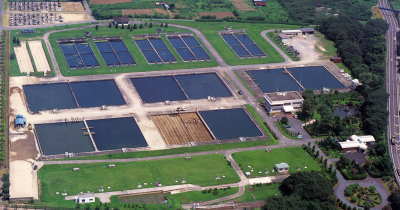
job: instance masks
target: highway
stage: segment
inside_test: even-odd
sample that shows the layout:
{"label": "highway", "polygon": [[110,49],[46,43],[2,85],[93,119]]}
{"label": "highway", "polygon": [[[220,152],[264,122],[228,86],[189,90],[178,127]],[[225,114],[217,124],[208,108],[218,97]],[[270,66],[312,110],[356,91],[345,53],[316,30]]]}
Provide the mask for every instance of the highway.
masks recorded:
{"label": "highway", "polygon": [[[398,90],[399,86],[397,69],[396,64],[397,51],[396,38],[396,34],[398,27],[398,23],[393,12],[385,10],[381,10],[384,17],[389,26],[388,30],[386,34],[387,49],[386,64],[386,88],[389,95],[388,102],[388,132],[388,147],[391,158],[393,162],[393,165],[395,177],[398,184],[400,183],[400,177],[398,172],[397,174],[397,169],[400,169],[400,151],[397,149],[398,145],[393,145],[391,139],[394,136],[396,136],[396,142],[399,138],[399,103]],[[387,0],[379,0],[378,7],[391,8],[391,7]],[[396,143],[399,144],[400,142]]]}

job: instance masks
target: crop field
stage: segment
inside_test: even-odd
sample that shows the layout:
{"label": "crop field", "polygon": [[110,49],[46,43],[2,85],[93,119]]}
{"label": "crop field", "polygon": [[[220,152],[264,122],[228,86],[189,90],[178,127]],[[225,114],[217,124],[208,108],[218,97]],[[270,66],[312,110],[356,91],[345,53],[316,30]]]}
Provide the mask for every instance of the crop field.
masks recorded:
{"label": "crop field", "polygon": [[89,2],[92,4],[107,4],[105,5],[112,4],[125,3],[132,2],[132,0],[90,0]]}
{"label": "crop field", "polygon": [[240,10],[241,11],[254,11],[257,10],[253,7],[249,5],[249,1],[247,0],[232,0],[232,2],[236,9]]}
{"label": "crop field", "polygon": [[239,165],[244,172],[249,172],[251,173],[250,177],[269,176],[275,175],[277,174],[274,170],[275,163],[276,164],[284,162],[289,164],[289,172],[294,173],[300,171],[320,171],[322,166],[305,151],[300,147],[288,147],[286,148],[281,148],[273,149],[269,152],[264,150],[248,151],[243,152],[233,153],[233,157]]}
{"label": "crop field", "polygon": [[[172,56],[176,58],[176,63],[149,64],[144,55],[136,45],[132,37],[135,35],[152,34],[157,34],[158,29],[160,29],[164,32],[183,32],[188,33],[189,31],[172,27],[165,27],[161,28],[154,25],[152,28],[146,27],[142,29],[136,29],[132,31],[128,29],[117,29],[114,27],[99,27],[97,31],[95,28],[90,28],[83,30],[77,30],[58,32],[50,35],[50,41],[62,74],[66,76],[72,76],[96,74],[105,74],[131,72],[156,71],[160,70],[183,69],[207,67],[211,67],[217,65],[214,59],[206,61],[191,63],[183,61],[168,41],[165,36],[161,36],[161,40],[163,40],[167,48],[172,54]],[[129,53],[134,59],[137,65],[131,66],[126,65],[109,67],[96,46],[95,41],[88,39],[86,40],[93,51],[95,58],[99,63],[99,67],[94,68],[72,69],[69,66],[57,42],[58,39],[78,38],[83,36],[84,32],[91,32],[93,37],[119,37],[128,50]]]}
{"label": "crop field", "polygon": [[169,12],[163,9],[159,8],[156,8],[152,9],[123,9],[122,11],[122,15],[152,15],[156,14],[169,15]]}
{"label": "crop field", "polygon": [[[156,183],[162,184],[164,186],[175,185],[178,183],[184,183],[205,186],[233,183],[240,181],[234,170],[228,165],[223,155],[206,155],[202,156],[195,156],[190,159],[180,158],[157,160],[134,162],[116,162],[116,167],[109,168],[106,163],[84,164],[56,165],[46,165],[38,171],[41,187],[41,201],[48,203],[58,203],[63,200],[63,196],[55,192],[64,192],[73,195],[82,192],[98,192],[101,188],[106,192],[142,188],[154,187]],[[71,201],[63,204],[73,206],[75,202]],[[72,168],[80,168],[80,171],[73,171]],[[217,176],[226,176],[222,179],[216,179]]]}
{"label": "crop field", "polygon": [[222,19],[228,17],[234,19],[238,18],[250,20],[260,18],[272,23],[283,23],[289,21],[289,17],[286,9],[276,0],[268,0],[266,7],[255,7],[251,0],[199,0],[195,1],[189,0],[171,0],[167,2],[170,6],[169,10],[164,9],[162,5],[157,5],[155,0],[92,0],[89,2],[95,16],[99,19],[107,19],[113,16],[126,15],[130,15],[134,17],[174,18],[193,19],[200,18],[206,16],[213,16],[218,19]]}
{"label": "crop field", "polygon": [[214,140],[204,124],[196,113],[183,113],[181,114],[163,115],[151,116],[151,118],[156,125],[164,139],[165,143],[169,145],[178,145],[187,144],[191,142],[208,142]]}

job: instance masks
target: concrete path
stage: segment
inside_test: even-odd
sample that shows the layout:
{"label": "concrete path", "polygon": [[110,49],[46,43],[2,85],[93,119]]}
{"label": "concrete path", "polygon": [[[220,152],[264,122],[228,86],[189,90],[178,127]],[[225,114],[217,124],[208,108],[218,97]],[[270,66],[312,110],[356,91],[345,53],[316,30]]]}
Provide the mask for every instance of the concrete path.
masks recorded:
{"label": "concrete path", "polygon": [[272,30],[265,30],[260,33],[260,34],[265,40],[271,44],[276,51],[285,59],[285,62],[293,62],[293,61],[289,56],[288,57],[284,51],[283,53],[283,50],[272,41],[267,35],[268,32],[272,32],[276,30],[274,29],[270,29]]}

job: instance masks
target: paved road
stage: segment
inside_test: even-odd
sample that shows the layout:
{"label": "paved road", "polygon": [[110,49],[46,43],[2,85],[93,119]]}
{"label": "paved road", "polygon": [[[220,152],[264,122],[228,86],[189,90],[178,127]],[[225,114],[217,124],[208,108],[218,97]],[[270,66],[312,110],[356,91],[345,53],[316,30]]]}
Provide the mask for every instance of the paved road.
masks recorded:
{"label": "paved road", "polygon": [[261,36],[270,43],[277,52],[279,52],[280,55],[284,58],[285,62],[285,63],[290,62],[294,61],[293,60],[283,52],[283,50],[274,43],[267,35],[268,32],[272,32],[276,30],[272,29],[270,30],[265,30],[260,33]]}
{"label": "paved road", "polygon": [[[397,66],[396,58],[397,54],[396,33],[398,29],[398,23],[395,16],[391,11],[381,10],[383,15],[389,26],[389,28],[386,34],[387,49],[386,64],[386,88],[389,95],[388,102],[388,139],[388,146],[390,155],[392,159],[394,168],[395,176],[397,183],[400,183],[400,177],[396,170],[400,168],[400,154],[396,147],[398,147],[391,144],[391,138],[399,135],[399,117],[398,113],[399,109],[398,86],[399,85],[397,69],[396,64]],[[378,6],[386,8],[391,8],[391,7],[387,0],[379,0]]]}

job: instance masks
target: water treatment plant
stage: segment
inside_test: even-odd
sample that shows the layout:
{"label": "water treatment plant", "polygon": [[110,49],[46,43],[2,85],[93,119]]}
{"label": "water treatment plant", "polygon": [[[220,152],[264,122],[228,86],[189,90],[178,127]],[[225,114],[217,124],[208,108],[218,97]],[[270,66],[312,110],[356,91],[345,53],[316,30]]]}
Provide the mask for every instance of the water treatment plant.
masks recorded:
{"label": "water treatment plant", "polygon": [[[325,170],[322,165],[300,145],[314,144],[320,139],[310,133],[306,126],[316,121],[299,119],[299,113],[309,94],[318,97],[324,94],[329,95],[352,93],[359,83],[343,69],[325,57],[314,46],[310,49],[297,48],[301,56],[318,55],[312,58],[294,59],[268,35],[294,26],[238,23],[232,22],[198,23],[199,28],[183,21],[161,21],[121,18],[77,25],[35,29],[30,33],[15,29],[10,35],[22,40],[13,42],[9,51],[18,57],[9,61],[15,74],[9,79],[9,111],[10,159],[10,198],[16,200],[40,200],[41,204],[68,208],[75,205],[121,202],[143,202],[160,205],[169,204],[166,197],[183,193],[203,193],[218,198],[207,191],[215,189],[224,193],[222,203],[232,200],[237,201],[249,187],[261,183],[276,187],[275,183],[287,178],[289,173]],[[215,204],[213,198],[211,203],[205,200],[180,205],[187,209]],[[310,44],[314,38],[314,30],[294,36]],[[323,116],[315,114],[314,118],[320,120]],[[289,121],[284,124],[282,119],[287,117]],[[33,46],[39,46],[37,55]],[[350,100],[354,107],[359,103]],[[343,116],[343,122],[349,119]],[[335,106],[335,110],[343,107]]]}

